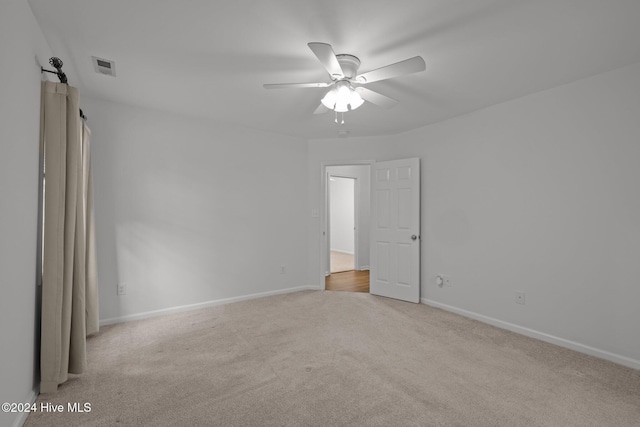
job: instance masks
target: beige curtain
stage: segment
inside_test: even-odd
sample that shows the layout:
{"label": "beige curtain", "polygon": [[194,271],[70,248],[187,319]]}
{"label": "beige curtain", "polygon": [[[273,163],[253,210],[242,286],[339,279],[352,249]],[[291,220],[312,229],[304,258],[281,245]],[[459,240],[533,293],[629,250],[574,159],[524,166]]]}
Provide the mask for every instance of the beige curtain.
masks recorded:
{"label": "beige curtain", "polygon": [[79,94],[76,88],[60,83],[42,82],[41,135],[41,146],[44,151],[44,224],[41,333],[41,393],[55,392],[58,386],[67,380],[68,373],[80,374],[86,369],[86,336],[98,331],[97,274],[95,256],[95,232],[92,201],[90,163],[89,130],[79,116]]}

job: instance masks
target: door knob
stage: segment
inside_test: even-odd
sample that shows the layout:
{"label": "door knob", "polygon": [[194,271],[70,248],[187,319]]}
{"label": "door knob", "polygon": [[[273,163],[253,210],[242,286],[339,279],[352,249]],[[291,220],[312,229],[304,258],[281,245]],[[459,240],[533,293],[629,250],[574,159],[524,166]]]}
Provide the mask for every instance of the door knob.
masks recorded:
{"label": "door knob", "polygon": [[413,240],[416,240],[417,238],[417,237],[415,234],[411,236],[412,241]]}

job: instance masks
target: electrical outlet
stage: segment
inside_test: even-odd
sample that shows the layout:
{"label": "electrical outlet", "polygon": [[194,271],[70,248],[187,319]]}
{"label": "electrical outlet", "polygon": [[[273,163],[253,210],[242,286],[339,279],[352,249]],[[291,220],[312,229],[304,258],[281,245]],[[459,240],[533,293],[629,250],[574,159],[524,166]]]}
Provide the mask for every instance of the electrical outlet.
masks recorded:
{"label": "electrical outlet", "polygon": [[117,289],[117,295],[119,296],[126,295],[126,284],[124,283],[119,283]]}
{"label": "electrical outlet", "polygon": [[445,286],[451,287],[452,285],[450,276],[446,275],[443,275],[444,283]]}
{"label": "electrical outlet", "polygon": [[286,266],[284,265],[283,264],[280,268],[280,274],[286,274]]}
{"label": "electrical outlet", "polygon": [[524,292],[516,291],[515,294],[515,302],[518,304],[525,305],[525,294]]}
{"label": "electrical outlet", "polygon": [[443,286],[447,286],[451,287],[451,280],[449,276],[447,275],[441,274],[436,276],[436,285],[437,285],[442,288]]}

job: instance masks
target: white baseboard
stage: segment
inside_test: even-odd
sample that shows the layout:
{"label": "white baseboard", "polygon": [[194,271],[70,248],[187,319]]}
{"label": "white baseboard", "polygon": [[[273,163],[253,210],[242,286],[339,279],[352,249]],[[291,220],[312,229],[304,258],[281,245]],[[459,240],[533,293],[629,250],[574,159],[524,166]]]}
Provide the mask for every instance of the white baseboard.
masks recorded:
{"label": "white baseboard", "polygon": [[[13,427],[21,427],[25,423],[28,416],[30,412],[19,412],[11,425]],[[20,403],[28,403],[33,404],[36,400],[38,396],[39,392],[39,387],[29,392],[28,396]]]}
{"label": "white baseboard", "polygon": [[476,313],[441,303],[425,298],[421,298],[421,303],[461,315],[472,319],[527,336],[556,345],[589,355],[603,359],[635,369],[640,370],[640,360],[634,359],[592,347],[573,341],[551,335],[531,329]]}
{"label": "white baseboard", "polygon": [[364,266],[362,266],[358,269],[361,271],[368,271],[370,270],[370,266],[366,265]]}
{"label": "white baseboard", "polygon": [[104,326],[114,324],[139,320],[171,314],[203,308],[221,305],[258,298],[308,290],[320,290],[320,287],[308,286],[297,287],[259,293],[229,298],[209,301],[151,311],[130,315],[105,319],[100,320],[100,326]]}
{"label": "white baseboard", "polygon": [[331,252],[336,252],[349,255],[355,255],[355,253],[353,252],[344,251],[336,249],[330,249]]}

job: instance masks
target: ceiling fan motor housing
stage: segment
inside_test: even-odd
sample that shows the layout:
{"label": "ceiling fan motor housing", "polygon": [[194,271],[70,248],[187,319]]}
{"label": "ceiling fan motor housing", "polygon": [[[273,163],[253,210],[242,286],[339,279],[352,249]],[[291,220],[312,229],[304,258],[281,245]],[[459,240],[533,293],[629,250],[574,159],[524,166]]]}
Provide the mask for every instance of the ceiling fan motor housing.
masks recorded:
{"label": "ceiling fan motor housing", "polygon": [[336,57],[342,69],[345,78],[351,79],[354,78],[357,74],[358,69],[360,65],[360,60],[355,56],[348,54],[337,54]]}

